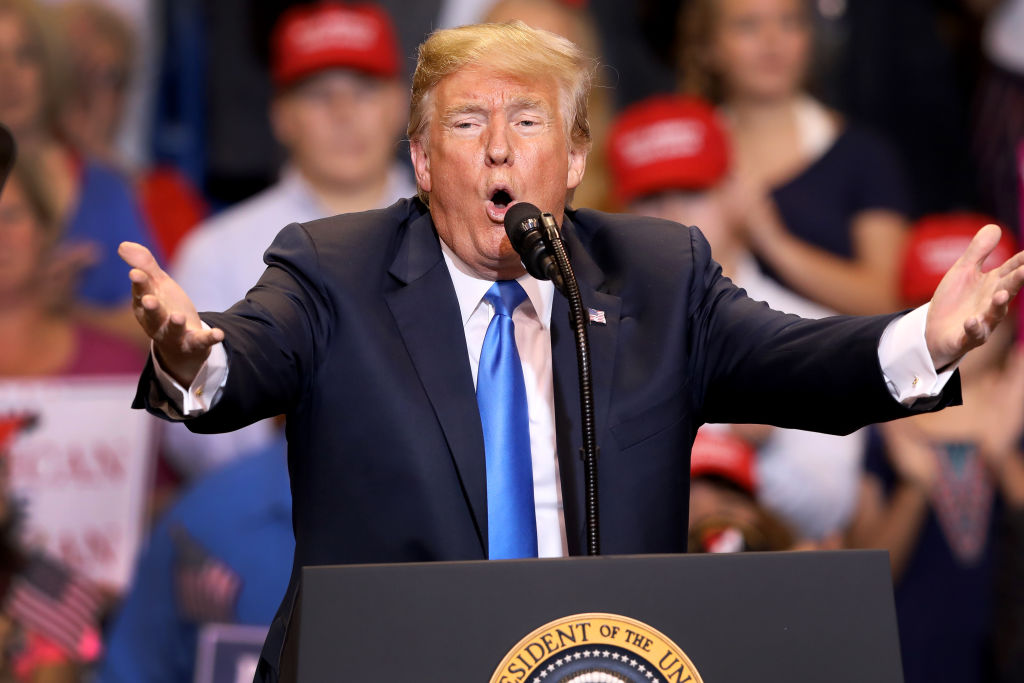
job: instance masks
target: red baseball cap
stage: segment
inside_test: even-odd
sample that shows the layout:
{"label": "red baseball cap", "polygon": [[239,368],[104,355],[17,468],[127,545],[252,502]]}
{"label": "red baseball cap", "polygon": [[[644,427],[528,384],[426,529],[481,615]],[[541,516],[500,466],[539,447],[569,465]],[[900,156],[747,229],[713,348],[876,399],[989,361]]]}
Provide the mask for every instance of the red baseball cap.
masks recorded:
{"label": "red baseball cap", "polygon": [[347,68],[386,78],[399,76],[400,53],[392,21],[385,10],[375,5],[341,5],[330,1],[316,4],[296,6],[285,12],[275,26],[272,38],[271,72],[275,87],[285,87],[317,71],[332,68]]}
{"label": "red baseball cap", "polygon": [[[956,212],[926,216],[913,224],[905,249],[901,274],[900,293],[906,305],[920,305],[930,300],[937,286],[946,272],[962,254],[978,230],[987,224],[996,222],[990,217],[970,212]],[[982,266],[983,271],[991,270],[1010,258],[1018,250],[1013,236],[1004,227],[999,243],[986,259]]]}
{"label": "red baseball cap", "polygon": [[697,433],[691,452],[691,479],[704,475],[714,475],[722,477],[735,484],[751,495],[756,497],[756,481],[755,468],[756,452],[750,444],[731,432],[714,429],[701,428]]}
{"label": "red baseball cap", "polygon": [[703,190],[714,186],[724,177],[729,167],[729,148],[727,135],[713,108],[706,102],[698,98],[672,95],[663,95],[646,99],[627,108],[614,122],[610,134],[608,152],[614,191],[619,201],[626,204],[639,197],[669,190]]}

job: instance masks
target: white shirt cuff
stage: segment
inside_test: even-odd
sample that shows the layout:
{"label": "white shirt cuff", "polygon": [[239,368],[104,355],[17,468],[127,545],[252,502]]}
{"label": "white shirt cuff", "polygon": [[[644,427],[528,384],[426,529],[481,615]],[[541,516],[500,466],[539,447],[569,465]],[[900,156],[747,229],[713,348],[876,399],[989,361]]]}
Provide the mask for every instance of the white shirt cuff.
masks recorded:
{"label": "white shirt cuff", "polygon": [[[164,370],[160,364],[151,343],[151,356],[158,383],[172,404],[183,416],[192,417],[201,415],[211,409],[217,402],[227,381],[228,370],[226,350],[220,342],[210,348],[210,354],[187,390]],[[211,329],[204,321],[203,329]]]}
{"label": "white shirt cuff", "polygon": [[940,373],[935,368],[925,341],[925,325],[930,304],[925,304],[890,323],[882,334],[878,350],[879,362],[888,388],[892,396],[903,405],[910,407],[920,399],[933,398],[940,394],[959,364],[958,360]]}

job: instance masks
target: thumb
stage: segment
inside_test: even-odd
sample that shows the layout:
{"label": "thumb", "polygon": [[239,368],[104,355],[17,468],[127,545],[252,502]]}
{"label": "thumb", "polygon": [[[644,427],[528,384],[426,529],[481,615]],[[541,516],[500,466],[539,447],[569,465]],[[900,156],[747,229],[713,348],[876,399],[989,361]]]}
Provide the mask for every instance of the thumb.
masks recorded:
{"label": "thumb", "polygon": [[156,274],[161,271],[160,267],[152,253],[149,249],[142,245],[134,242],[125,241],[120,243],[118,247],[118,254],[128,265],[141,270],[150,275]]}
{"label": "thumb", "polygon": [[1001,230],[996,224],[988,224],[983,227],[975,234],[959,261],[975,269],[980,270],[982,265],[998,244],[1001,236]]}

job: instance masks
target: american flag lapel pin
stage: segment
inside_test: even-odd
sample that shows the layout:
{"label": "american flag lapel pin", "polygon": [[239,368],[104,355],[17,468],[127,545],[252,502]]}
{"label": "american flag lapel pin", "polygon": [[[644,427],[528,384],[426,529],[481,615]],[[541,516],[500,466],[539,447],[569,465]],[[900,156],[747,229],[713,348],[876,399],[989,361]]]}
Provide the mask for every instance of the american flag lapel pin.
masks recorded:
{"label": "american flag lapel pin", "polygon": [[607,323],[606,315],[604,311],[592,308],[588,308],[589,315],[589,319],[592,324],[602,325],[606,325]]}

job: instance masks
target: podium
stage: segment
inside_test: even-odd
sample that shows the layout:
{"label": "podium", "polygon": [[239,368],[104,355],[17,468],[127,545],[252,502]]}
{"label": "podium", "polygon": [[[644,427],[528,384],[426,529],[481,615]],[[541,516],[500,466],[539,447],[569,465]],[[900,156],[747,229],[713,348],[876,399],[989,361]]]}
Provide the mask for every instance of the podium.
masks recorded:
{"label": "podium", "polygon": [[888,557],[882,550],[714,555],[580,557],[563,559],[312,567],[304,568],[298,651],[299,681],[415,681],[422,683],[555,683],[575,681],[615,681],[677,683],[903,682]]}

